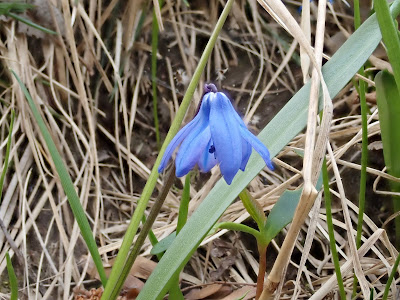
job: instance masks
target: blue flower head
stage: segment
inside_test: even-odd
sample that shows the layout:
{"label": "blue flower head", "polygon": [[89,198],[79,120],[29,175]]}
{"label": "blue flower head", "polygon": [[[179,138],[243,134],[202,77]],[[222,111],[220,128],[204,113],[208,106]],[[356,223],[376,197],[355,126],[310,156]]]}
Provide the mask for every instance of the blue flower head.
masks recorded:
{"label": "blue flower head", "polygon": [[177,133],[168,146],[161,161],[158,171],[160,173],[164,170],[175,149],[180,145],[176,160],[176,176],[180,177],[185,175],[197,165],[202,172],[208,172],[218,163],[222,174],[227,184],[231,184],[232,181],[239,169],[244,171],[250,156],[253,148],[261,155],[269,169],[273,170],[274,168],[271,162],[269,152],[265,145],[254,135],[248,130],[245,124],[233,107],[227,96],[223,93],[217,91],[215,84],[205,84],[205,92],[198,112],[191,122],[190,122]]}

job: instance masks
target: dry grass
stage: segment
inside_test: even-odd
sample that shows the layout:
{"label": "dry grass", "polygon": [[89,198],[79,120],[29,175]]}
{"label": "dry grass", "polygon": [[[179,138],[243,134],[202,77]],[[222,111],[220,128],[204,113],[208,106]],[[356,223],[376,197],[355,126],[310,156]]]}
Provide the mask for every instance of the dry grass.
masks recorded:
{"label": "dry grass", "polygon": [[[73,179],[94,231],[105,264],[110,265],[120,245],[129,220],[157,154],[151,107],[151,77],[150,73],[152,1],[112,1],[90,0],[73,5],[67,1],[37,0],[38,8],[28,16],[40,24],[58,31],[60,36],[44,35],[6,18],[2,18],[0,49],[1,60],[0,153],[3,162],[11,107],[16,110],[10,166],[0,207],[0,220],[4,225],[0,235],[0,298],[8,299],[5,253],[13,255],[23,299],[71,299],[75,287],[88,289],[99,285],[96,279],[86,273],[93,271],[84,246],[47,150],[21,91],[8,69],[13,69],[22,79],[43,115]],[[361,132],[358,97],[350,83],[333,102],[333,120],[328,134],[332,150],[327,161],[337,176],[332,178],[331,191],[336,197],[334,203],[334,223],[346,289],[351,292],[355,264],[361,284],[367,288],[372,284],[381,297],[387,278],[387,273],[397,254],[381,224],[390,216],[390,207],[385,189],[387,180],[397,180],[386,174],[379,144],[380,132],[374,93],[369,94],[369,126],[370,156],[367,203],[363,236],[364,245],[355,257],[349,238],[354,240],[358,211],[357,207]],[[261,129],[302,85],[302,72],[292,53],[300,54],[298,45],[255,0],[243,1],[237,0],[203,76],[202,83],[212,81],[227,91],[254,131]],[[167,1],[157,16],[164,29],[160,34],[158,69],[159,112],[162,137],[166,134],[202,50],[219,15],[223,1],[190,1],[190,8],[180,1]],[[248,299],[254,292],[258,267],[256,247],[251,237],[222,230],[206,239],[190,261],[182,277],[182,285],[187,292],[197,287],[210,287],[204,284],[224,281],[228,294],[244,287],[252,287]],[[280,291],[279,299],[321,299],[335,295],[337,288],[331,260],[323,199],[319,194],[309,217],[301,228],[285,282]],[[285,189],[295,189],[302,185],[302,160],[297,153],[305,148],[305,134],[299,134],[276,158],[277,172],[264,171],[250,183],[249,189],[267,213]],[[351,11],[344,3],[337,1],[328,9],[325,31],[325,56],[329,58],[353,29]],[[175,231],[181,188],[173,188],[154,226],[155,233],[160,240]],[[218,170],[213,170],[211,176],[199,174],[192,180],[190,214],[198,205],[219,178]],[[252,224],[241,202],[235,202],[224,214],[222,220]],[[269,271],[286,234],[286,229],[267,250]],[[371,68],[378,70],[388,66],[380,51],[371,60]],[[299,1],[286,1],[288,8],[300,24]],[[202,92],[199,88],[187,119],[193,114]],[[150,242],[145,242],[143,256],[149,258]],[[311,18],[314,25],[316,6],[312,2]],[[143,265],[150,268],[151,263],[146,260]],[[181,186],[182,179],[177,179],[176,186]],[[307,65],[302,54],[303,67]],[[156,188],[162,188],[161,179]],[[309,32],[316,33],[312,25]],[[235,299],[233,293],[227,299]]]}

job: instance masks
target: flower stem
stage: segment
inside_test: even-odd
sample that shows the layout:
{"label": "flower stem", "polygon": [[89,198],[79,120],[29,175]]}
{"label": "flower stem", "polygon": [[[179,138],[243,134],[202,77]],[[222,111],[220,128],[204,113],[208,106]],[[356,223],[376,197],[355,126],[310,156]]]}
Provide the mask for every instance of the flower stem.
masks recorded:
{"label": "flower stem", "polygon": [[153,205],[149,215],[144,224],[133,247],[133,248],[128,257],[126,263],[123,268],[119,279],[114,288],[110,298],[108,299],[115,299],[122,287],[127,277],[136,258],[140,252],[142,246],[156,218],[159,213],[169,191],[175,179],[175,167],[173,166],[169,172],[165,184],[161,193]]}
{"label": "flower stem", "polygon": [[259,267],[257,279],[256,295],[255,299],[259,299],[260,296],[263,290],[264,278],[266,270],[266,256],[267,246],[269,245],[264,245],[260,244],[257,240],[258,245],[259,257]]}

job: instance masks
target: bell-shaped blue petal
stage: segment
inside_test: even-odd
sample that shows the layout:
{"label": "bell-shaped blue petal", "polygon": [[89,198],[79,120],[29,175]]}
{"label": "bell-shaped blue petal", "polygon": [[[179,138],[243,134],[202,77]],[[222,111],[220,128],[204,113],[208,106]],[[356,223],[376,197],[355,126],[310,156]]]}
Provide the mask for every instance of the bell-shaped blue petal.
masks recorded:
{"label": "bell-shaped blue petal", "polygon": [[241,126],[240,125],[241,136],[258,152],[263,159],[270,170],[274,170],[274,167],[270,159],[270,155],[268,150],[265,145],[261,143],[262,142],[245,127]]}
{"label": "bell-shaped blue petal", "polygon": [[[270,170],[274,170],[274,166],[273,166],[271,161],[269,152],[266,146],[263,144],[261,142],[255,135],[250,132],[244,122],[236,112],[235,117],[236,121],[240,124],[240,130],[242,138],[254,148],[260,155],[264,160],[266,164]],[[242,161],[242,163],[245,167],[247,164],[248,158],[246,162]],[[244,167],[240,169],[244,172]],[[249,155],[250,157],[251,152],[251,150]]]}
{"label": "bell-shaped blue petal", "polygon": [[202,119],[202,124],[193,130],[185,139],[182,143],[178,152],[176,159],[176,176],[179,177],[186,175],[197,163],[202,154],[207,150],[206,148],[210,140],[211,136],[210,130],[208,126],[208,122],[204,122]]}
{"label": "bell-shaped blue petal", "polygon": [[242,159],[240,168],[243,172],[244,171],[249,159],[252,152],[252,147],[250,143],[249,143],[244,139],[242,139]]}
{"label": "bell-shaped blue petal", "polygon": [[163,157],[159,166],[158,171],[160,173],[164,170],[172,155],[174,151],[179,145],[186,137],[197,124],[199,120],[195,118],[178,132],[167,147],[164,153]]}
{"label": "bell-shaped blue petal", "polygon": [[241,166],[242,156],[242,141],[240,133],[239,125],[235,118],[236,111],[233,108],[228,98],[222,93],[214,93],[210,92],[204,97],[208,96],[210,107],[210,122],[211,136],[214,142],[216,157],[220,164],[220,169],[223,176],[227,183],[230,184]]}
{"label": "bell-shaped blue petal", "polygon": [[208,123],[209,115],[209,105],[203,105],[203,102],[198,113],[190,122],[179,131],[171,141],[167,147],[164,154],[159,166],[158,171],[160,173],[164,170],[168,163],[174,151],[191,132],[201,124]]}
{"label": "bell-shaped blue petal", "polygon": [[215,151],[215,147],[213,143],[212,139],[210,139],[205,150],[199,159],[198,164],[200,170],[205,173],[210,171],[218,162],[216,158]]}

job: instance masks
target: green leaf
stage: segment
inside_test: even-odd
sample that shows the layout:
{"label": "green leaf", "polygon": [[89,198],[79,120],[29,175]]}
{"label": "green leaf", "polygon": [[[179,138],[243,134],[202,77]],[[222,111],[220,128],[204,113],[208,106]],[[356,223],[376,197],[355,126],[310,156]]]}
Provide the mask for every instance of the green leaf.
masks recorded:
{"label": "green leaf", "polygon": [[375,80],[376,85],[377,101],[383,148],[384,158],[388,171],[388,173],[396,177],[400,177],[400,153],[399,149],[400,135],[400,97],[394,77],[387,71],[381,71],[376,75]]}
{"label": "green leaf", "polygon": [[155,244],[150,252],[150,254],[155,255],[161,254],[167,250],[175,239],[176,235],[176,232],[174,232],[172,233],[160,241],[156,244]]}
{"label": "green leaf", "polygon": [[[398,147],[400,140],[400,97],[398,88],[394,76],[387,71],[381,71],[375,77],[377,100],[380,124],[384,158],[388,173],[393,176],[400,177],[400,153]],[[400,246],[400,218],[395,218],[396,245]],[[396,196],[392,196],[394,213],[400,211],[400,197]],[[390,187],[393,192],[400,192],[400,183],[392,181],[390,181]]]}
{"label": "green leaf", "polygon": [[390,14],[389,6],[387,0],[374,0],[374,8],[376,12],[377,17],[379,26],[381,31],[384,44],[385,44],[389,60],[391,64],[393,71],[395,80],[397,84],[397,89],[400,95],[400,42],[398,34],[398,30],[392,17]]}
{"label": "green leaf", "polygon": [[[263,233],[263,237],[266,241],[266,244],[269,244],[272,239],[287,225],[292,221],[296,209],[303,189],[292,191],[286,189],[275,204],[268,216],[267,221],[262,232]],[[317,191],[321,190],[323,179],[321,171],[316,186]]]}
{"label": "green leaf", "polygon": [[11,71],[17,80],[28,102],[34,117],[40,129],[40,131],[45,141],[48,148],[58,174],[63,188],[75,218],[81,231],[82,236],[87,246],[95,264],[103,285],[106,286],[107,279],[100,255],[87,218],[84,210],[81,204],[73,183],[51,136],[51,135],[46,126],[43,119],[40,114],[27,89],[15,72],[12,69]]}
{"label": "green leaf", "polygon": [[262,227],[264,227],[266,219],[265,214],[261,206],[258,201],[253,198],[246,188],[239,195],[240,198],[244,206],[247,211],[257,224],[260,231]]}
{"label": "green leaf", "polygon": [[18,284],[15,272],[9,255],[7,251],[6,253],[6,257],[7,269],[11,291],[11,295],[10,300],[18,300]]}
{"label": "green leaf", "polygon": [[285,190],[276,203],[272,209],[267,219],[264,230],[265,237],[268,243],[288,224],[291,222],[302,192],[302,189],[300,189],[295,191]]}
{"label": "green leaf", "polygon": [[[258,155],[252,155],[246,168],[245,172],[238,174],[230,186],[226,185],[223,179],[218,182],[191,217],[151,275],[137,299],[141,300],[150,299],[161,299],[166,292],[173,274],[184,266],[203,239],[215,223],[237,196],[260,171],[266,165]],[[381,37],[375,14],[366,21],[362,25],[342,46],[328,62],[323,66],[323,74],[331,96],[334,97],[348,82],[367,60],[381,40]],[[269,148],[272,158],[303,129],[306,124],[310,86],[308,83],[301,89],[263,130],[258,136]],[[400,7],[398,1],[392,5],[392,10],[397,17]]]}

